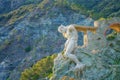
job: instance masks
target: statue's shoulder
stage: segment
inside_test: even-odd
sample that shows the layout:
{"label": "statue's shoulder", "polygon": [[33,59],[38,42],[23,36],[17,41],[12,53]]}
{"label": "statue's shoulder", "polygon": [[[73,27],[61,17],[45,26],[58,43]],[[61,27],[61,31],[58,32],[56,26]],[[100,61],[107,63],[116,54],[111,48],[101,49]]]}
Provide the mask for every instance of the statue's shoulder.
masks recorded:
{"label": "statue's shoulder", "polygon": [[70,24],[69,26],[68,24],[68,29],[75,29],[74,24]]}
{"label": "statue's shoulder", "polygon": [[76,31],[76,30],[73,24],[67,26],[69,32],[71,32]]}

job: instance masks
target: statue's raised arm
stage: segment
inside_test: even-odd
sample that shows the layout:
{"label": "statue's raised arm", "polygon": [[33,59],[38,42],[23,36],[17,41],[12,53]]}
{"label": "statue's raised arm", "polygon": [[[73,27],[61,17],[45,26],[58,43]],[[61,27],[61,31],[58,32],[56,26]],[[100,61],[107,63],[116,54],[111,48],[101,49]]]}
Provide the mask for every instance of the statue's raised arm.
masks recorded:
{"label": "statue's raised arm", "polygon": [[87,31],[89,31],[95,34],[98,28],[98,24],[99,25],[97,21],[94,22],[94,27],[92,26],[84,26],[73,24],[75,25],[73,25],[75,29],[79,32],[83,32],[84,35],[83,40],[83,46],[81,48],[87,47],[88,43],[88,38]]}

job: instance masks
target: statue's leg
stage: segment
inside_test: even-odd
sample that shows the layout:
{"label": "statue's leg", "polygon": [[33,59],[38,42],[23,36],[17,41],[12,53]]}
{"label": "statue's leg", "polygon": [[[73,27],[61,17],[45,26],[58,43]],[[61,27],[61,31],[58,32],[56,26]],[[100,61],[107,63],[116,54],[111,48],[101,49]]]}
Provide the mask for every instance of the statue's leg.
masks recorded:
{"label": "statue's leg", "polygon": [[67,46],[66,49],[65,54],[64,52],[65,57],[66,57],[75,62],[76,64],[75,70],[76,69],[83,69],[85,65],[80,62],[77,57],[73,54],[72,53],[76,47],[76,44],[74,40],[71,40]]}
{"label": "statue's leg", "polygon": [[73,61],[77,64],[81,64],[80,63],[76,56],[73,54],[72,53],[74,50],[76,46],[75,47],[75,43],[72,39],[72,42],[71,40],[67,46],[66,45],[66,50],[64,54],[65,56],[66,57],[67,57]]}

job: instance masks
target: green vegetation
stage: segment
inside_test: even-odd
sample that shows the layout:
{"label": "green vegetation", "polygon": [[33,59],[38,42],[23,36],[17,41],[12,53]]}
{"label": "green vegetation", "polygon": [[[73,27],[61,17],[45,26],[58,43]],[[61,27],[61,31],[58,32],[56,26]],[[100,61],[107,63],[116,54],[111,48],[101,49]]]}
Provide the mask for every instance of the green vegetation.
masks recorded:
{"label": "green vegetation", "polygon": [[25,48],[25,52],[29,52],[33,49],[31,48],[33,47],[29,46]]}
{"label": "green vegetation", "polygon": [[88,14],[87,9],[83,6],[77,3],[78,4],[74,4],[74,3],[70,5],[70,8],[76,11],[80,11],[81,13],[86,15],[87,17]]}
{"label": "green vegetation", "polygon": [[117,56],[114,60],[114,65],[120,65],[120,58],[118,57]]}
{"label": "green vegetation", "polygon": [[47,3],[49,3],[49,0],[43,0],[39,5],[38,3],[38,7],[42,9],[44,8]]}
{"label": "green vegetation", "polygon": [[24,4],[27,4],[34,3],[34,0],[26,0]]}
{"label": "green vegetation", "polygon": [[[106,39],[109,41],[110,41],[109,46],[115,50],[117,52],[112,53],[115,54],[118,56],[112,56],[109,54],[105,55],[112,60],[113,60],[112,66],[113,65],[120,65],[120,56],[118,55],[116,54],[119,54],[120,52],[119,48],[120,42],[120,40],[117,40],[117,35],[119,35],[119,33],[118,33],[114,31],[112,33],[107,35]],[[117,47],[117,45],[118,45],[118,46]]]}
{"label": "green vegetation", "polygon": [[52,75],[53,61],[56,56],[56,54],[55,54],[51,56],[47,56],[47,57],[42,59],[35,64],[30,68],[26,69],[22,72],[20,80],[36,80],[41,79],[47,77],[48,77],[48,78],[52,76]]}
{"label": "green vegetation", "polygon": [[0,25],[6,25],[6,26],[14,24],[15,22],[23,18],[24,18],[27,13],[32,11],[34,9],[34,5],[30,4],[32,5],[29,5],[23,6],[19,8],[16,10],[12,11],[9,13],[0,15]]}
{"label": "green vegetation", "polygon": [[79,11],[83,14],[87,16],[91,17],[95,19],[98,19],[102,17],[103,18],[118,17],[120,17],[119,13],[120,15],[120,6],[119,5],[120,1],[114,0],[109,1],[109,0],[102,1],[96,0],[98,1],[94,0],[86,0],[88,1],[84,0],[68,0],[70,1],[62,0],[58,0],[60,1],[56,1],[57,5],[71,8],[72,10]]}
{"label": "green vegetation", "polygon": [[[102,1],[88,0],[88,2],[85,1],[87,0],[54,0],[56,1],[52,0],[54,1],[50,0],[45,0],[41,1],[37,0],[38,1],[30,0],[26,0],[23,4],[23,6],[19,7],[19,8],[8,13],[2,14],[0,16],[0,26],[4,26],[4,25],[6,26],[14,24],[15,22],[24,18],[27,14],[28,13],[34,10],[35,7],[41,8],[40,9],[45,11],[50,9],[54,6],[59,7],[63,9],[70,9],[81,13],[89,17],[91,17],[95,19],[99,19],[100,18],[104,19],[105,18],[116,17],[120,17],[120,7],[119,5],[120,1],[113,0],[109,1],[109,0]],[[34,17],[38,18],[40,16],[38,15]]]}
{"label": "green vegetation", "polygon": [[116,37],[112,34],[110,34],[107,36],[107,40],[114,40],[115,38]]}
{"label": "green vegetation", "polygon": [[0,51],[8,47],[12,42],[12,40],[10,40],[6,39],[0,46]]}
{"label": "green vegetation", "polygon": [[106,39],[109,40],[114,40],[116,37],[117,33],[115,32],[110,33],[112,34],[107,35]]}
{"label": "green vegetation", "polygon": [[13,10],[17,9],[22,6],[33,4],[37,4],[41,2],[43,0],[1,0],[3,1],[0,0],[0,14],[3,14],[8,13]]}

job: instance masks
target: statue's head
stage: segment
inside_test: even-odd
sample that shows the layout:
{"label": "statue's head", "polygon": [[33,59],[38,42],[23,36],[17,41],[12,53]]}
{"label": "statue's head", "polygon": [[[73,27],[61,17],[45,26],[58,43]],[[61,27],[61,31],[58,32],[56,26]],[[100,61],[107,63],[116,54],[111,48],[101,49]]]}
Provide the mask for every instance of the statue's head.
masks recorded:
{"label": "statue's head", "polygon": [[58,28],[58,31],[61,33],[65,33],[67,29],[64,25],[60,25]]}

